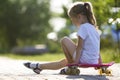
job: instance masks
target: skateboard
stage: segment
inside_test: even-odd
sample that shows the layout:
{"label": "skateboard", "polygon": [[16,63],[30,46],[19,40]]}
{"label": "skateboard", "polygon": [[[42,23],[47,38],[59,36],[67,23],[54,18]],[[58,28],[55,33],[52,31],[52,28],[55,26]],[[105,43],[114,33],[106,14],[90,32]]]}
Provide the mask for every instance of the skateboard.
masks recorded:
{"label": "skateboard", "polygon": [[[112,75],[112,74],[110,69],[107,68],[111,66],[116,62],[112,61],[112,62],[99,64],[69,64],[67,65],[68,67],[77,66],[81,68],[86,68],[91,67],[96,68],[99,72],[100,75],[104,75],[102,74],[108,75]],[[81,71],[72,71],[75,73],[76,72],[76,74],[79,74],[80,72]],[[67,71],[70,72],[70,71],[71,70]],[[71,73],[72,73],[72,72],[71,71]]]}

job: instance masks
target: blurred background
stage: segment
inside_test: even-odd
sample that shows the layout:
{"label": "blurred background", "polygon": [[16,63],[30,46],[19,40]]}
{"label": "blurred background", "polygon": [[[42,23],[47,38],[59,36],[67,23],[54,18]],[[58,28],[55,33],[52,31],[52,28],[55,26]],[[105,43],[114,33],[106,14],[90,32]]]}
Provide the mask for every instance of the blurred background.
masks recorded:
{"label": "blurred background", "polygon": [[[48,56],[53,55],[59,56],[62,55],[60,58],[63,58],[63,53],[61,47],[60,43],[60,39],[65,36],[67,36],[74,40],[76,43],[76,33],[77,29],[75,27],[71,22],[67,14],[67,11],[69,7],[73,2],[80,1],[89,1],[92,3],[94,11],[100,31],[101,35],[101,52],[103,60],[103,61],[107,62],[113,60],[117,62],[120,62],[120,11],[120,0],[103,0],[105,1],[99,0],[0,0],[0,55],[3,56],[9,56],[9,57],[14,55],[15,58],[19,56],[22,59],[30,59],[30,56],[32,59],[36,59],[36,55],[38,56],[38,60],[42,60],[40,58],[41,55],[44,59],[49,60],[49,58],[44,58],[44,54],[47,54]],[[29,58],[23,57],[27,55],[27,56]]]}

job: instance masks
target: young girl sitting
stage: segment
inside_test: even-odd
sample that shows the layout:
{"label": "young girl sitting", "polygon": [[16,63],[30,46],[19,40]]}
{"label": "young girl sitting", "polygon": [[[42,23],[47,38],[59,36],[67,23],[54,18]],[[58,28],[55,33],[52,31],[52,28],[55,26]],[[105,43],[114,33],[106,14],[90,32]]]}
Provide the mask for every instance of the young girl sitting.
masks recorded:
{"label": "young girl sitting", "polygon": [[[101,63],[100,54],[99,55],[100,51],[100,36],[98,32],[98,28],[97,26],[95,17],[93,12],[91,3],[89,2],[75,2],[68,11],[68,15],[70,18],[72,22],[78,29],[77,33],[78,39],[78,41],[76,45],[70,38],[66,37],[65,36],[62,40],[61,38],[61,43],[63,50],[64,53],[66,57],[67,58],[59,61],[47,63],[42,64],[38,63],[33,63],[29,62],[23,64],[28,68],[32,69],[35,73],[39,74],[42,70],[49,69],[54,70],[59,69],[64,67],[68,64],[96,64]],[[61,69],[65,71],[64,72],[67,70],[63,69]]]}

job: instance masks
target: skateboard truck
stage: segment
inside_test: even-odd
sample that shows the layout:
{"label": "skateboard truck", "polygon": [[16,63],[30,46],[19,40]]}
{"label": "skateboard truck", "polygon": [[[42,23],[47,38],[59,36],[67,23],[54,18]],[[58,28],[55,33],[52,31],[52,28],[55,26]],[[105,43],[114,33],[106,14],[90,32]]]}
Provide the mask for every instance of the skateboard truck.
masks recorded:
{"label": "skateboard truck", "polygon": [[101,67],[99,70],[99,74],[102,75],[104,74],[110,76],[112,75],[111,72],[110,68],[109,70],[108,67]]}

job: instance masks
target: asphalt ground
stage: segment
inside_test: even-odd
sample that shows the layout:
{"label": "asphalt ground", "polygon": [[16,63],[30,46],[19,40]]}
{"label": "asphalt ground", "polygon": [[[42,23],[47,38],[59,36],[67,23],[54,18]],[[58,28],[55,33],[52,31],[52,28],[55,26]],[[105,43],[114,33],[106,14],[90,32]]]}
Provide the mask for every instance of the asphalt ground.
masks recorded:
{"label": "asphalt ground", "polygon": [[[120,63],[116,63],[110,67],[108,68],[112,70],[112,75],[110,76],[102,75],[101,77],[98,72],[98,71],[93,68],[79,68],[80,70],[80,74],[76,76],[74,75],[61,75],[59,74],[60,70],[45,70],[40,73],[42,74],[35,74],[32,70],[28,69],[25,67],[23,65],[24,62],[28,62],[29,61],[21,60],[15,60],[8,58],[4,57],[0,57],[0,80],[120,80]],[[44,62],[39,62],[42,63],[46,63]],[[31,62],[35,62],[37,61],[33,61]]]}

